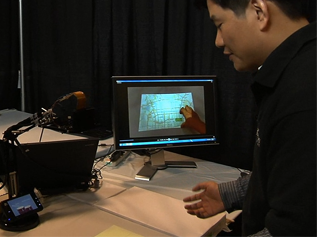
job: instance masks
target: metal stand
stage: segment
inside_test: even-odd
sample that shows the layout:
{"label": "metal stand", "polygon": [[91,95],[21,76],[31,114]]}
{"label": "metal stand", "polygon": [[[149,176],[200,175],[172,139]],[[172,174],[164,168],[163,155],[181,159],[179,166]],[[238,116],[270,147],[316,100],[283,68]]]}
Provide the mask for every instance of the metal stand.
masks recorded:
{"label": "metal stand", "polygon": [[24,69],[24,59],[23,40],[23,31],[22,6],[22,0],[19,0],[19,28],[20,46],[20,75],[19,73],[20,79],[21,98],[21,111],[25,111],[25,94]]}

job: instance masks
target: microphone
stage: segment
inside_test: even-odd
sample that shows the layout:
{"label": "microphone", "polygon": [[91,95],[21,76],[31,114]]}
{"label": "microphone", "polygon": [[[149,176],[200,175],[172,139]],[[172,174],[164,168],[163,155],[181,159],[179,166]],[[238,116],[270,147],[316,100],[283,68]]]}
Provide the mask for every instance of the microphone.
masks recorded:
{"label": "microphone", "polygon": [[[86,98],[83,92],[79,91],[64,95],[57,99],[49,110],[42,108],[41,111],[36,113],[24,120],[8,128],[4,133],[3,138],[9,140],[14,140],[19,135],[27,131],[36,126],[43,127],[53,124],[57,125],[59,127],[65,127],[69,125],[72,118],[72,114],[77,110],[85,108],[86,104]],[[30,126],[29,128],[22,130],[18,130],[22,127],[26,127],[26,126]]]}
{"label": "microphone", "polygon": [[59,127],[68,126],[70,125],[70,122],[72,118],[73,113],[78,110],[84,109],[86,106],[86,98],[83,92],[79,91],[78,91],[60,97],[56,101],[52,106],[47,112],[43,113],[43,117],[40,119],[40,123],[42,127],[44,123],[46,125],[53,123]]}

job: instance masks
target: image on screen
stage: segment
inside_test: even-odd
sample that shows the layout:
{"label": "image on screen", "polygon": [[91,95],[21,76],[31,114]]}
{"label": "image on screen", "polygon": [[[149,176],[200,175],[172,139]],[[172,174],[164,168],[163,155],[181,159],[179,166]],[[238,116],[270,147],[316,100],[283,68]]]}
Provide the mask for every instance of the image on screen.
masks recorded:
{"label": "image on screen", "polygon": [[33,200],[30,194],[29,194],[22,197],[9,201],[8,203],[13,212],[16,217],[27,213],[34,210],[38,208],[34,201]]}
{"label": "image on screen", "polygon": [[200,86],[172,86],[170,87],[132,87],[128,88],[128,97],[129,125],[130,138],[150,136],[169,135],[173,134],[177,135],[198,134],[194,130],[187,128],[181,128],[181,125],[185,120],[183,116],[180,112],[181,108],[187,105],[191,107],[195,110],[204,123],[205,119],[204,89]]}
{"label": "image on screen", "polygon": [[183,107],[187,105],[194,109],[192,94],[190,91],[186,93],[158,94],[142,94],[141,99],[140,113],[139,126],[139,131],[146,131],[162,129],[180,128],[184,120],[179,111]]}

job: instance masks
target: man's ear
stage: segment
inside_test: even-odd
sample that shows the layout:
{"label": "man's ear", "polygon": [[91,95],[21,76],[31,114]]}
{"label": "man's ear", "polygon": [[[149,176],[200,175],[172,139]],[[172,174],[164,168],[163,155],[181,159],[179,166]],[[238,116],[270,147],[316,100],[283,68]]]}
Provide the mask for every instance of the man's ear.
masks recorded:
{"label": "man's ear", "polygon": [[256,18],[257,19],[259,23],[259,27],[262,31],[267,29],[269,22],[270,14],[269,16],[269,11],[270,9],[268,7],[267,0],[251,0],[251,6],[255,12]]}

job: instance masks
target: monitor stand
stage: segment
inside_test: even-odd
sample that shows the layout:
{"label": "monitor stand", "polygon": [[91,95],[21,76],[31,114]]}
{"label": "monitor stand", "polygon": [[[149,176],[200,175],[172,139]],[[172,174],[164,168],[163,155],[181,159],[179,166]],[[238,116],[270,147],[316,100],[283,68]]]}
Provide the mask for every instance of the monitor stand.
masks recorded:
{"label": "monitor stand", "polygon": [[195,162],[189,161],[165,161],[164,152],[163,148],[155,153],[151,155],[150,156],[150,161],[146,162],[140,171],[136,174],[135,179],[147,181],[150,181],[157,171],[158,170],[162,170],[168,168],[196,168],[197,166]]}

